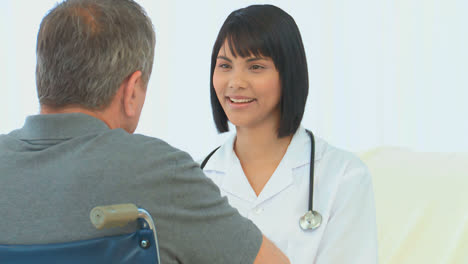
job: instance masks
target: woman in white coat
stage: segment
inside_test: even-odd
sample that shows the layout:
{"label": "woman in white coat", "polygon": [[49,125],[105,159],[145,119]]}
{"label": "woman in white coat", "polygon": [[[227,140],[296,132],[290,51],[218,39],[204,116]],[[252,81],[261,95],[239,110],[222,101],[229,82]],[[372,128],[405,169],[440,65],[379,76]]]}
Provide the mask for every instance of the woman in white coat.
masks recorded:
{"label": "woman in white coat", "polygon": [[[315,138],[314,160],[311,164],[311,138],[300,124],[302,119],[308,93],[308,74],[305,53],[300,33],[292,17],[279,8],[271,5],[255,5],[232,12],[223,24],[213,48],[211,66],[211,101],[214,119],[219,132],[229,131],[228,120],[236,127],[236,133],[204,162],[204,171],[219,187],[221,192],[240,213],[254,222],[290,259],[293,264],[317,263],[324,264],[377,263],[377,241],[375,211],[371,178],[364,164],[354,155],[331,146],[320,138]],[[313,200],[313,209],[322,215],[321,225],[313,230],[302,230],[298,220],[308,211],[309,193],[309,172],[312,165],[315,169]]]}

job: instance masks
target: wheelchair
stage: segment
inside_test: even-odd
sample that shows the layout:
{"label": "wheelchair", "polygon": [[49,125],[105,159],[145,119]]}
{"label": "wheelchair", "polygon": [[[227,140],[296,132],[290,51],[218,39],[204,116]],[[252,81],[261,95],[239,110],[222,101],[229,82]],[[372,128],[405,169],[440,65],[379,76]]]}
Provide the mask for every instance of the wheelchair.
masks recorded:
{"label": "wheelchair", "polygon": [[90,213],[90,219],[94,226],[98,229],[124,226],[130,222],[135,221],[139,221],[139,227],[134,233],[97,238],[85,240],[53,244],[25,245],[0,245],[0,263],[5,264],[16,263],[14,264],[33,263],[70,263],[74,264],[83,263],[148,263],[161,264],[156,229],[151,216],[147,211],[141,208],[137,208],[134,204],[117,204],[119,205],[100,206],[93,208]]}

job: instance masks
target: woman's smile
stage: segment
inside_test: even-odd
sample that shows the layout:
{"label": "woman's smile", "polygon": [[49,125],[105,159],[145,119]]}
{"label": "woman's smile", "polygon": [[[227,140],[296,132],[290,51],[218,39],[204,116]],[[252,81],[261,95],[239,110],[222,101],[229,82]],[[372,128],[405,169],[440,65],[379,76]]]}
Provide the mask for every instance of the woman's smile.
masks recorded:
{"label": "woman's smile", "polygon": [[257,100],[254,98],[239,96],[226,96],[226,99],[229,106],[234,109],[243,109],[249,106]]}

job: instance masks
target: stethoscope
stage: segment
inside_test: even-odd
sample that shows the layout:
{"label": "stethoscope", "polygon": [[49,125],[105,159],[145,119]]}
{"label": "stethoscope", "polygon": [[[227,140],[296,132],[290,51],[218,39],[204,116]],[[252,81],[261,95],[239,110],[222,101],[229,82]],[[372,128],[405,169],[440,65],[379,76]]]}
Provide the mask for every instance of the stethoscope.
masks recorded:
{"label": "stethoscope", "polygon": [[[304,215],[300,217],[299,222],[301,229],[305,231],[318,229],[322,222],[322,218],[321,214],[314,210],[313,209],[313,201],[314,179],[314,169],[315,147],[315,142],[314,137],[311,131],[307,130],[306,131],[309,136],[311,140],[310,168],[309,169],[310,180],[309,185],[309,198],[308,211]],[[215,148],[203,161],[200,166],[202,170],[210,158],[220,147]]]}
{"label": "stethoscope", "polygon": [[314,169],[315,147],[315,142],[314,137],[311,131],[307,130],[306,131],[309,136],[311,140],[311,146],[310,163],[309,174],[310,178],[309,187],[309,196],[308,211],[304,215],[300,217],[299,222],[300,227],[305,231],[310,230],[314,230],[320,226],[322,221],[322,215],[313,209],[313,201],[314,179]]}

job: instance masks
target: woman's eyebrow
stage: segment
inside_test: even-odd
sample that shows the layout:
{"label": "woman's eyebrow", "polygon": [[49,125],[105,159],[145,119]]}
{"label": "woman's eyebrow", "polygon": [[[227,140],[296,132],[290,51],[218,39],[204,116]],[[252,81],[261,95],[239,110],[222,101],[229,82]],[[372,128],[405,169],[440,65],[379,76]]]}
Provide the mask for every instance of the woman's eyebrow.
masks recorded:
{"label": "woman's eyebrow", "polygon": [[232,62],[232,60],[224,56],[218,56],[217,59],[221,59],[225,60],[229,62]]}
{"label": "woman's eyebrow", "polygon": [[261,57],[255,57],[247,59],[247,62],[249,62],[261,60],[267,60],[265,58]]}

